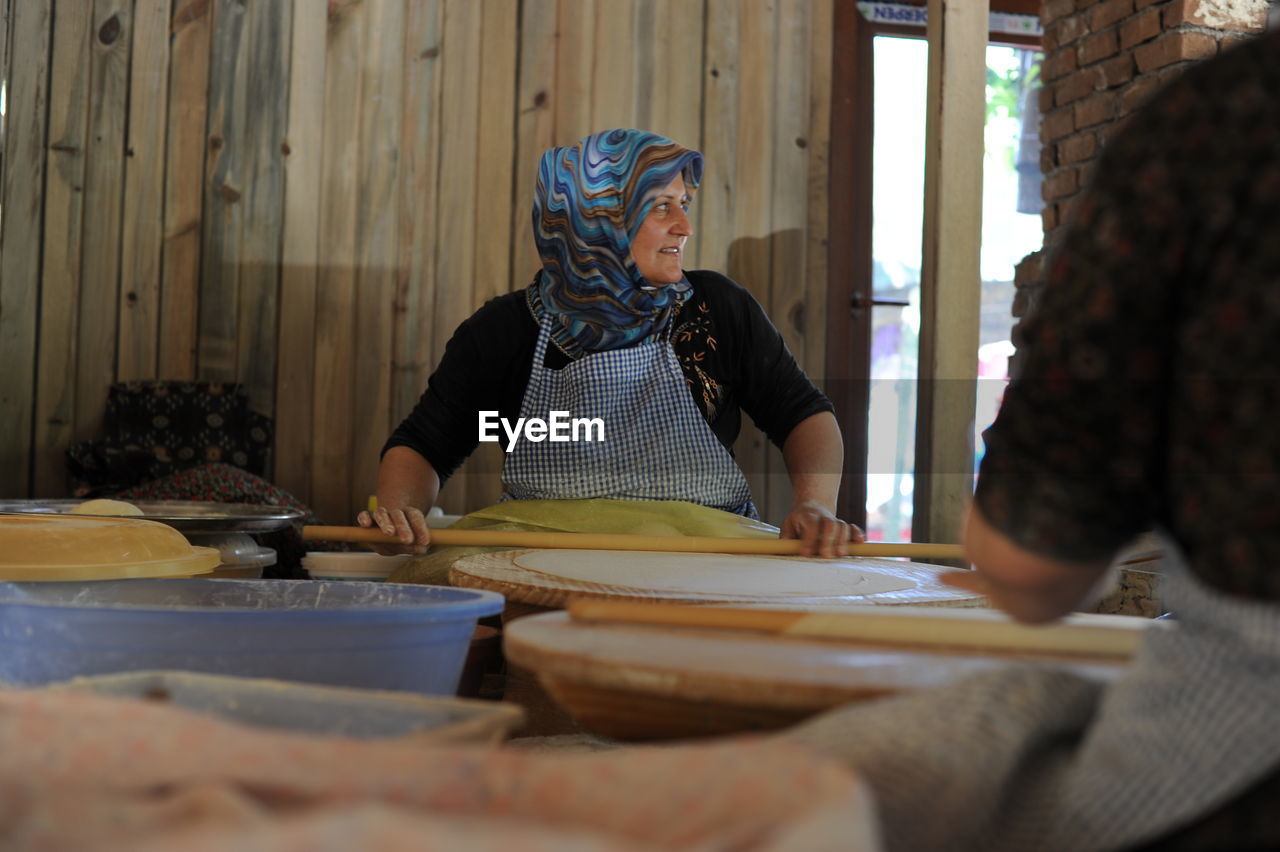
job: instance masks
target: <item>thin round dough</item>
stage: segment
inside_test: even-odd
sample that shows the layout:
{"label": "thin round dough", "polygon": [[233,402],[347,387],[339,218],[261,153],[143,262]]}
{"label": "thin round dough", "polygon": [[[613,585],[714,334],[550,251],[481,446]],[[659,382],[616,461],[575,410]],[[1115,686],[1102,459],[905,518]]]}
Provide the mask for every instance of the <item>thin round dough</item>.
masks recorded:
{"label": "thin round dough", "polygon": [[685,594],[754,596],[762,598],[795,597],[860,596],[908,590],[917,587],[912,579],[867,570],[859,566],[856,559],[804,559],[720,554],[573,550],[535,550],[515,556],[515,564],[522,568],[572,580]]}

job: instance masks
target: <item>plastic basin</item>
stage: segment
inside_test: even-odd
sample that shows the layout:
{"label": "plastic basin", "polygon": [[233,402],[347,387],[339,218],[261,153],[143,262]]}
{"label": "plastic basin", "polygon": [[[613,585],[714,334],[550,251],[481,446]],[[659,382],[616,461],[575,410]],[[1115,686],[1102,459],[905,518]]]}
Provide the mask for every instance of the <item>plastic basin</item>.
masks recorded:
{"label": "plastic basin", "polygon": [[443,695],[454,694],[478,618],[502,611],[503,596],[492,592],[437,586],[360,582],[278,581],[186,579],[133,580],[80,583],[0,583],[0,681],[21,685],[37,685],[82,676],[120,672],[164,669]]}

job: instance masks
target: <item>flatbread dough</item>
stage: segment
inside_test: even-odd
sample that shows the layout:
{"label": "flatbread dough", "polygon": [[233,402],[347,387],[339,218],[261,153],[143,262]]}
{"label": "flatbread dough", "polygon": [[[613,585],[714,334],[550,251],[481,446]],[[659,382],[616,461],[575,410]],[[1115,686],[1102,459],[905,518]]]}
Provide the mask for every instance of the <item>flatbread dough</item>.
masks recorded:
{"label": "flatbread dough", "polygon": [[119,500],[102,498],[85,501],[70,509],[69,514],[77,514],[107,516],[143,516],[144,512],[139,508],[131,503]]}
{"label": "flatbread dough", "polygon": [[760,598],[795,597],[863,596],[916,588],[916,582],[911,579],[864,569],[855,559],[812,559],[716,554],[627,551],[535,550],[515,556],[514,563],[521,568],[572,580],[686,594],[751,596]]}

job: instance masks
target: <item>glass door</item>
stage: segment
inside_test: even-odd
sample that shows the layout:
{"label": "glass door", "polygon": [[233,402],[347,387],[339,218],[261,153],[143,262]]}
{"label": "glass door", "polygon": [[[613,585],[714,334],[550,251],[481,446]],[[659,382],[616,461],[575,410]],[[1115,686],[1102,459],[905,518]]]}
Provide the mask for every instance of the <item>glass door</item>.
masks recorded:
{"label": "glass door", "polygon": [[[865,505],[868,540],[911,540],[924,186],[924,154],[928,45],[922,37],[878,34],[872,38],[871,273],[868,292],[854,292],[850,305],[854,323],[869,324]],[[994,419],[1008,375],[1008,361],[1014,349],[1011,340],[1015,264],[1041,246],[1037,93],[1039,50],[990,44],[987,51],[988,74],[984,172],[981,269],[982,295],[974,458],[980,457],[980,434]]]}

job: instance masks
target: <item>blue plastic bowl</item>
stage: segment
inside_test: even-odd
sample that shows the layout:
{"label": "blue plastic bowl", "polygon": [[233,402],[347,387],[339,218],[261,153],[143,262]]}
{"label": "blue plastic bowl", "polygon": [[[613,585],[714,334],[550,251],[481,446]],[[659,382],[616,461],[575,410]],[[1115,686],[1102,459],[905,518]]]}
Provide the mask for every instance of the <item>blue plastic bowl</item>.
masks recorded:
{"label": "blue plastic bowl", "polygon": [[492,592],[448,587],[370,582],[344,582],[183,579],[132,579],[78,583],[0,583],[0,681],[18,685],[37,685],[86,675],[164,669],[444,695],[455,693],[477,619],[503,610],[503,596]]}

